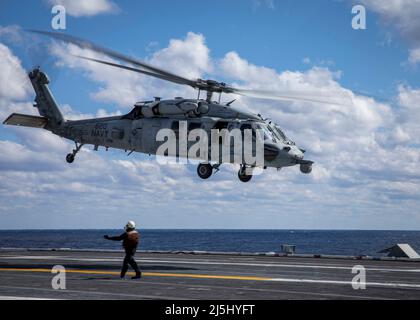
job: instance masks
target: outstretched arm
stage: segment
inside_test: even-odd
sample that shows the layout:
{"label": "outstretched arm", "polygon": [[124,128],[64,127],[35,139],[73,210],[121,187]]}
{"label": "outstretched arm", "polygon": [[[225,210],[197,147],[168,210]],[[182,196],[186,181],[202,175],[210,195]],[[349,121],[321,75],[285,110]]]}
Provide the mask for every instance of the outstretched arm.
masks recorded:
{"label": "outstretched arm", "polygon": [[105,239],[115,241],[120,241],[125,239],[127,235],[125,234],[127,233],[124,233],[119,236],[115,236],[111,237],[107,235],[104,236]]}

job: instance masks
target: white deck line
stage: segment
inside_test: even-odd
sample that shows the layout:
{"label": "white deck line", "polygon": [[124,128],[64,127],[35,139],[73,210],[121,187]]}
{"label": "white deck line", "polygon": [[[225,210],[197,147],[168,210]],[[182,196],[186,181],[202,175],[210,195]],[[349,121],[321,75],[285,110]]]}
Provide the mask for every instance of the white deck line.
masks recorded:
{"label": "white deck line", "polygon": [[[180,259],[169,260],[157,259],[137,258],[137,262],[152,263],[183,264],[204,265],[217,265],[240,266],[265,267],[290,268],[299,268],[322,269],[352,270],[352,266],[339,266],[327,265],[293,264],[265,263],[230,262],[222,261],[200,261],[189,259],[184,260]],[[33,260],[44,260],[48,261],[51,260],[72,261],[95,262],[120,262],[123,258],[77,258],[65,256],[0,256],[0,259]],[[365,267],[366,271],[395,272],[409,272],[420,273],[420,269],[406,269],[384,268],[377,268]],[[362,265],[362,261],[354,261],[356,265]]]}

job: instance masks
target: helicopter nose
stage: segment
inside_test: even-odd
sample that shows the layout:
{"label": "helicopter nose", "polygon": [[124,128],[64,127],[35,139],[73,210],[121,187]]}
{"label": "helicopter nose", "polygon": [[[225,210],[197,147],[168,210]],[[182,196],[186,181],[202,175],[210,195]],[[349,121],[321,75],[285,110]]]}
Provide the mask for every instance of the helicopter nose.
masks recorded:
{"label": "helicopter nose", "polygon": [[302,160],[304,156],[304,155],[303,151],[298,148],[294,146],[287,146],[282,149],[287,152],[289,156],[295,160]]}
{"label": "helicopter nose", "polygon": [[280,152],[279,148],[276,145],[266,144],[264,146],[264,159],[267,161],[272,161],[276,159]]}

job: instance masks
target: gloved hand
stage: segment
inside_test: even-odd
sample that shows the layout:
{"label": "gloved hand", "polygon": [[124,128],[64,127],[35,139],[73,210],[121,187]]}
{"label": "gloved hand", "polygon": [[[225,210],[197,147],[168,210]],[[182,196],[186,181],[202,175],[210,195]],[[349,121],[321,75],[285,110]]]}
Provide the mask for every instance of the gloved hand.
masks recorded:
{"label": "gloved hand", "polygon": [[108,235],[104,235],[104,238],[108,240],[109,240],[109,236]]}

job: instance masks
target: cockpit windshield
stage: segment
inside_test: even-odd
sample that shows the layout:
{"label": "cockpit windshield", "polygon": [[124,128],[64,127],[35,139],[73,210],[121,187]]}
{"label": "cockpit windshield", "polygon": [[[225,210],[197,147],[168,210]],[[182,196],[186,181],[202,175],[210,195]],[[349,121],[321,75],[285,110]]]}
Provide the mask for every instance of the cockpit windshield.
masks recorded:
{"label": "cockpit windshield", "polygon": [[288,140],[287,139],[287,138],[283,131],[278,127],[277,126],[273,126],[273,130],[275,131],[277,137],[282,141]]}
{"label": "cockpit windshield", "polygon": [[274,133],[270,127],[269,129],[269,126],[265,124],[258,124],[258,129],[262,130],[262,132],[264,135],[264,140],[268,140],[275,141],[276,137],[275,137]]}
{"label": "cockpit windshield", "polygon": [[295,143],[288,138],[284,133],[279,126],[275,124],[271,124],[270,126],[275,133],[275,134],[279,140],[285,142],[285,143],[290,145],[294,145]]}

